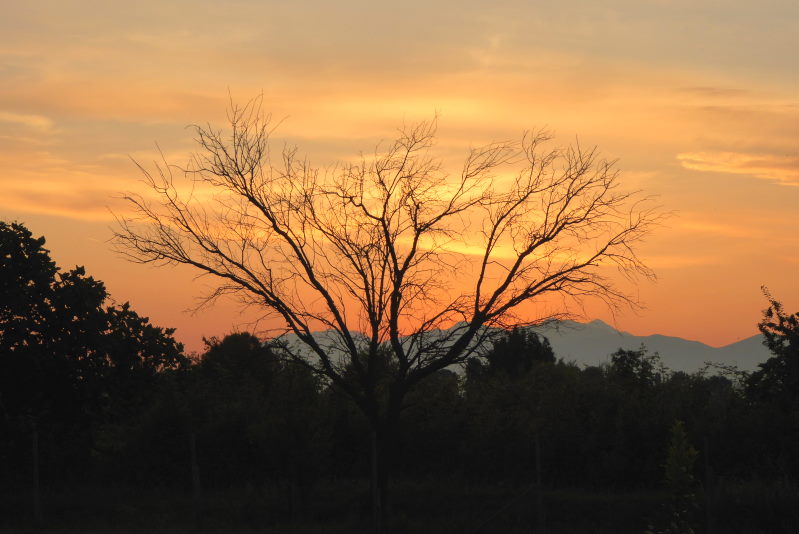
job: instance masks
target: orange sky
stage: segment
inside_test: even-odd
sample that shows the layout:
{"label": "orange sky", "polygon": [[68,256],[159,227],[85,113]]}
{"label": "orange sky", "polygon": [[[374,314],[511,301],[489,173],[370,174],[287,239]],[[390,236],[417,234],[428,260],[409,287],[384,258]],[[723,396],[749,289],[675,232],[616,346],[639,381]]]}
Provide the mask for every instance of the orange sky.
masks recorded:
{"label": "orange sky", "polygon": [[[157,157],[156,141],[171,161],[182,162],[193,147],[188,123],[223,123],[228,91],[241,102],[263,91],[265,108],[284,120],[276,135],[298,145],[314,162],[325,164],[371,150],[380,139],[391,139],[398,125],[439,114],[438,149],[449,162],[471,146],[497,139],[517,138],[524,129],[549,126],[565,144],[578,136],[583,145],[598,145],[605,157],[618,158],[624,184],[658,196],[662,206],[676,214],[640,248],[659,278],[656,283],[643,282],[638,289],[646,310],[617,314],[616,327],[638,334],[665,333],[721,345],[752,335],[765,303],[759,288],[764,284],[792,311],[799,309],[799,136],[799,73],[794,52],[799,49],[799,5],[793,1],[689,2],[503,2],[488,10],[477,2],[437,3],[408,2],[383,8],[367,2],[298,2],[277,6],[251,1],[147,2],[36,2],[35,6],[5,5],[0,31],[0,219],[24,221],[36,235],[45,235],[54,257],[64,269],[79,264],[107,284],[116,301],[131,301],[135,309],[162,326],[178,327],[178,337],[192,350],[200,350],[202,336],[223,335],[247,321],[232,302],[190,316],[184,312],[203,289],[190,270],[131,265],[110,251],[110,209],[122,209],[114,195],[143,188],[129,155],[145,163]],[[589,314],[608,320],[608,311],[589,304]]]}

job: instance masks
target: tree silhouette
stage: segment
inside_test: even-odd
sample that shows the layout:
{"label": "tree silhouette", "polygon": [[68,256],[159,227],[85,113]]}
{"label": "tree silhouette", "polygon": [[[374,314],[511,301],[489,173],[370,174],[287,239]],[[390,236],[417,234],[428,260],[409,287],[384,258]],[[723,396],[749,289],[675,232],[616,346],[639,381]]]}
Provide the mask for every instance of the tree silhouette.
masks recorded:
{"label": "tree silhouette", "polygon": [[753,373],[747,381],[747,389],[750,395],[758,399],[777,403],[783,410],[790,410],[795,407],[799,396],[799,314],[789,314],[784,311],[781,303],[771,296],[767,289],[762,289],[770,305],[764,312],[764,319],[757,325],[764,338],[764,343],[774,355],[765,362],[759,365],[760,369]]}
{"label": "tree silhouette", "polygon": [[[285,351],[351,397],[368,419],[376,437],[378,457],[396,429],[405,396],[413,385],[448,366],[464,362],[494,328],[536,323],[567,314],[567,307],[537,315],[518,312],[521,305],[553,294],[567,303],[595,296],[614,306],[634,302],[607,274],[606,267],[616,267],[628,276],[652,274],[633,249],[659,219],[658,211],[636,193],[621,192],[614,163],[601,159],[596,149],[548,148],[549,135],[543,132],[527,133],[520,142],[494,143],[470,150],[459,174],[450,177],[431,154],[436,122],[424,122],[401,130],[396,140],[375,150],[374,155],[327,170],[316,168],[292,146],[275,155],[270,149],[271,126],[258,98],[243,106],[231,105],[229,134],[208,126],[194,126],[198,150],[184,169],[164,162],[140,171],[157,199],[132,193],[125,196],[136,213],[119,217],[115,240],[121,252],[137,263],[187,264],[220,282],[208,299],[231,294],[277,318],[301,342]],[[386,384],[380,376],[381,352],[387,347],[396,363]],[[378,478],[385,503],[387,472],[381,467]],[[313,335],[322,328],[328,336]]]}
{"label": "tree silhouette", "polygon": [[797,444],[799,433],[799,314],[786,313],[781,303],[779,303],[764,286],[763,291],[770,305],[763,313],[763,318],[757,326],[764,337],[764,343],[774,355],[759,365],[759,369],[749,375],[745,382],[746,395],[752,404],[756,414],[755,420],[761,427],[758,434],[758,442],[764,446],[765,454],[775,459],[775,464],[779,471],[794,474],[799,473],[799,448]]}
{"label": "tree silhouette", "polygon": [[[90,461],[94,431],[103,420],[134,410],[159,370],[185,365],[181,345],[173,339],[172,330],[155,327],[125,304],[118,306],[109,305],[107,292],[103,283],[87,275],[81,266],[62,273],[51,259],[43,237],[35,238],[23,224],[0,222],[0,438],[19,444],[24,436],[32,435],[36,472],[39,464],[39,450],[43,450],[42,463],[51,477],[56,470],[77,475]],[[18,444],[13,452],[15,465],[23,452]]]}
{"label": "tree silhouette", "polygon": [[472,357],[467,362],[467,373],[475,378],[479,375],[495,375],[500,372],[512,377],[517,377],[530,371],[536,363],[555,363],[555,356],[548,339],[544,336],[532,331],[516,327],[496,339],[491,348],[486,354],[484,358]]}
{"label": "tree silhouette", "polygon": [[611,355],[610,370],[621,383],[628,389],[643,388],[661,383],[667,373],[658,353],[648,354],[646,347],[642,345],[638,350],[631,350],[619,349]]}

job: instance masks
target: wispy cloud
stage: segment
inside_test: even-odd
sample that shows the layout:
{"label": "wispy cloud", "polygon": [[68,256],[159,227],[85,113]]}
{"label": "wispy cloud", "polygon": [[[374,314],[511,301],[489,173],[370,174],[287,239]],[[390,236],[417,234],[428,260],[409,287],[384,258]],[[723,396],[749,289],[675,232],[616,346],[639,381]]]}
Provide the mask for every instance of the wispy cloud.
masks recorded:
{"label": "wispy cloud", "polygon": [[43,133],[51,131],[53,128],[53,121],[46,116],[33,114],[26,114],[4,111],[0,111],[0,123],[8,123],[21,126],[35,130]]}
{"label": "wispy cloud", "polygon": [[691,267],[696,267],[712,265],[716,265],[722,263],[722,259],[716,256],[708,255],[697,255],[663,254],[661,255],[647,255],[644,259],[645,263],[651,268],[656,270],[677,269],[683,269]]}
{"label": "wispy cloud", "polygon": [[752,96],[752,92],[738,87],[720,86],[706,85],[704,86],[689,86],[678,88],[680,92],[699,98],[716,99],[726,99]]}
{"label": "wispy cloud", "polygon": [[698,233],[720,237],[741,238],[750,238],[757,234],[751,227],[746,227],[738,225],[698,220],[683,221],[677,226],[682,230],[689,231],[692,235]]}
{"label": "wispy cloud", "polygon": [[799,156],[764,154],[754,154],[735,152],[685,152],[676,156],[684,168],[694,170],[747,175],[762,179],[774,181],[784,185],[799,186]]}
{"label": "wispy cloud", "polygon": [[93,221],[112,221],[111,208],[121,212],[128,208],[117,199],[110,196],[107,191],[93,189],[91,190],[84,189],[80,191],[64,189],[61,183],[52,183],[49,188],[42,184],[35,188],[7,188],[0,203],[0,210],[7,212],[23,212],[58,216],[76,220]]}

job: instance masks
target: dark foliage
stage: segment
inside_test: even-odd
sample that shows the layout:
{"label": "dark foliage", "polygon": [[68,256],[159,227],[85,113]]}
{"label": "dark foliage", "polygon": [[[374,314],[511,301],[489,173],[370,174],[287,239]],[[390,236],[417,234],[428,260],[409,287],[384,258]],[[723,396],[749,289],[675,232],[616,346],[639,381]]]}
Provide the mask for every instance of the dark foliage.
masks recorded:
{"label": "dark foliage", "polygon": [[781,303],[771,296],[767,289],[762,289],[770,305],[764,312],[764,317],[758,326],[765,339],[764,343],[774,355],[765,362],[746,380],[746,395],[752,403],[753,423],[757,426],[758,438],[753,441],[753,446],[757,446],[761,455],[769,460],[761,469],[771,473],[789,473],[795,477],[799,472],[799,313],[786,313]]}
{"label": "dark foliage", "polygon": [[[161,517],[189,516],[189,488],[202,489],[203,517],[222,529],[231,524],[278,529],[289,521],[353,531],[368,529],[371,424],[349,395],[249,332],[207,340],[205,351],[190,361],[182,356],[171,330],[156,328],[125,305],[109,305],[104,285],[78,268],[62,273],[50,259],[42,238],[35,239],[23,225],[0,223],[0,393],[2,480],[7,494],[5,516],[13,518],[29,483],[30,434],[35,427],[42,435],[42,477],[52,492],[52,514],[68,519],[72,510],[106,506],[110,517],[136,517],[133,508],[121,508],[124,499]],[[767,532],[789,532],[799,498],[795,484],[799,476],[797,406],[797,314],[789,315],[768,293],[769,304],[760,327],[774,356],[746,379],[670,371],[647,349],[615,351],[606,365],[582,368],[556,359],[546,338],[525,329],[511,330],[482,357],[469,359],[464,373],[445,368],[424,378],[404,396],[400,424],[388,446],[387,468],[397,479],[389,513],[389,531],[527,532],[535,522],[533,481],[541,474],[551,532],[643,532],[651,522],[653,531],[702,531],[708,509],[719,532],[745,532],[758,526],[748,515],[762,513]],[[397,362],[387,347],[371,357],[378,400],[387,402],[386,385]],[[83,487],[90,498],[80,502],[63,488]],[[123,498],[90,489],[117,488]],[[341,374],[346,382],[355,371],[354,363]],[[154,505],[156,493],[167,504]]]}
{"label": "dark foliage", "polygon": [[172,337],[173,330],[156,328],[125,305],[107,305],[109,298],[104,285],[86,274],[82,266],[63,273],[51,259],[43,238],[37,238],[22,224],[0,222],[0,378],[0,417],[4,480],[16,480],[26,475],[30,464],[18,461],[20,457],[30,458],[29,444],[33,431],[39,436],[44,479],[82,477],[92,466],[92,453],[97,432],[103,423],[117,417],[124,417],[145,401],[147,391],[154,383],[159,372],[185,365],[182,348]]}
{"label": "dark foliage", "polygon": [[795,408],[799,399],[799,313],[793,314],[786,313],[780,303],[764,288],[764,293],[769,302],[769,306],[764,312],[764,318],[758,326],[765,339],[764,343],[774,355],[774,356],[761,365],[759,370],[752,374],[747,383],[748,391],[753,398],[770,403],[776,403],[786,410]]}

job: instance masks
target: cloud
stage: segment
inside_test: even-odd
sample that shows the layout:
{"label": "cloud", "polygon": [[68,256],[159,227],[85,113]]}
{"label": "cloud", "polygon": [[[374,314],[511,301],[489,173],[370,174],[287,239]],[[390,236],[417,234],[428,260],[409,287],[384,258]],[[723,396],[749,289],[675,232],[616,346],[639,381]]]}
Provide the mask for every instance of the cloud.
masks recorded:
{"label": "cloud", "polygon": [[47,117],[41,115],[29,114],[24,114],[4,111],[0,111],[0,123],[9,123],[13,125],[20,125],[43,133],[50,132],[53,128],[53,121]]}
{"label": "cloud", "polygon": [[721,237],[726,237],[738,239],[755,237],[757,234],[751,227],[732,224],[727,224],[698,220],[684,221],[677,228],[690,232],[692,236],[698,233]]}
{"label": "cloud", "polygon": [[736,87],[722,86],[706,85],[704,86],[687,86],[678,88],[679,92],[694,96],[699,98],[716,99],[725,99],[743,97],[751,97],[754,92]]}
{"label": "cloud", "polygon": [[127,207],[116,199],[110,196],[108,192],[95,189],[91,190],[83,189],[79,191],[64,188],[62,183],[55,182],[46,187],[43,183],[34,188],[27,189],[20,187],[6,188],[3,197],[0,201],[0,208],[5,212],[42,214],[64,217],[77,220],[94,221],[108,221],[113,219],[109,209],[113,207],[118,211],[124,211]]}
{"label": "cloud", "polygon": [[684,168],[692,170],[750,175],[757,178],[774,181],[784,185],[799,186],[799,156],[789,156],[770,154],[757,154],[734,152],[685,152],[676,156]]}
{"label": "cloud", "polygon": [[692,254],[688,255],[674,254],[663,254],[659,255],[645,255],[644,260],[645,264],[649,267],[656,270],[675,269],[683,269],[693,267],[698,267],[712,265],[716,265],[722,263],[723,259],[717,256]]}

